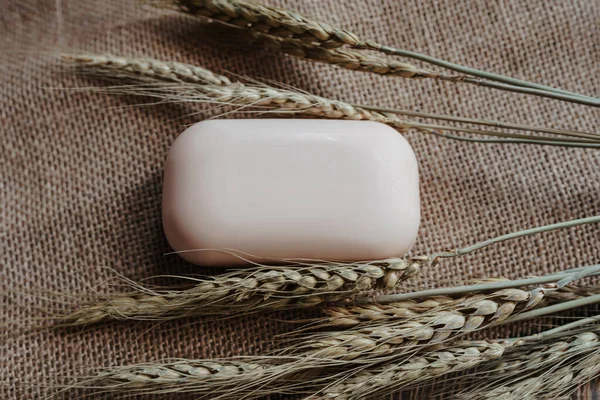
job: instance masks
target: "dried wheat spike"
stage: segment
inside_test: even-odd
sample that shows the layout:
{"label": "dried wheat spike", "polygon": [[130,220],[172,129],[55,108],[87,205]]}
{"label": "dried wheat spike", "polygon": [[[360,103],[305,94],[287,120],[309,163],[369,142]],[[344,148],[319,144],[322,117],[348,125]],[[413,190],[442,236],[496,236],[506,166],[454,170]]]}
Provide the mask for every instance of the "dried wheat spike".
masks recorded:
{"label": "dried wheat spike", "polygon": [[381,324],[373,326],[359,327],[342,331],[333,331],[313,333],[303,337],[283,351],[287,354],[301,355],[329,361],[334,360],[343,360],[347,361],[356,360],[361,361],[367,359],[374,360],[394,356],[426,346],[440,343],[460,334],[469,332],[482,328],[485,317],[477,315],[468,318],[456,313],[446,312],[433,316],[426,316],[398,323]]}
{"label": "dried wheat spike", "polygon": [[168,0],[167,3],[171,3],[192,15],[201,16],[228,23],[239,27],[250,28],[255,31],[281,37],[297,39],[307,43],[317,43],[323,47],[334,48],[345,45],[356,46],[361,44],[356,35],[343,29],[333,27],[326,23],[306,17],[294,12],[245,1],[217,0]]}
{"label": "dried wheat spike", "polygon": [[114,76],[128,76],[140,78],[151,78],[170,81],[180,82],[203,83],[218,85],[230,85],[231,81],[226,77],[212,72],[212,71],[193,65],[169,61],[163,61],[147,58],[122,57],[109,55],[83,54],[72,54],[64,53],[62,56],[63,61],[98,72],[99,73],[104,72]]}
{"label": "dried wheat spike", "polygon": [[285,53],[293,56],[331,64],[347,69],[374,73],[382,75],[394,75],[409,78],[442,78],[447,80],[458,79],[454,77],[442,75],[413,65],[408,63],[399,62],[388,58],[350,49],[330,49],[305,43],[298,40],[282,38],[265,35],[256,35],[259,44],[270,50]]}
{"label": "dried wheat spike", "polygon": [[[404,62],[400,62],[390,58],[362,51],[358,51],[351,48],[331,47],[329,42],[316,42],[312,36],[300,38],[294,35],[275,35],[269,30],[254,29],[254,24],[248,29],[247,24],[232,24],[230,20],[227,24],[211,25],[213,30],[218,32],[222,28],[229,29],[228,33],[235,33],[234,38],[258,45],[274,52],[279,52],[301,58],[332,64],[347,69],[374,73],[384,75],[393,75],[408,78],[429,78],[453,81],[462,81],[465,76],[438,73]],[[192,12],[190,7],[182,6],[180,1],[178,6],[188,13],[205,16],[211,13],[202,12]],[[232,7],[246,8],[248,4],[231,2]],[[261,9],[270,8],[261,5]],[[352,41],[356,46],[360,43]],[[286,14],[290,12],[279,10]],[[197,11],[200,8],[193,8]]]}
{"label": "dried wheat spike", "polygon": [[263,5],[241,0],[155,0],[156,5],[163,5],[181,10],[191,15],[206,17],[251,31],[284,38],[297,40],[326,48],[337,48],[345,45],[353,48],[374,50],[386,54],[415,58],[453,70],[478,77],[462,76],[447,76],[448,81],[463,82],[509,91],[524,93],[598,107],[598,99],[520,80],[456,65],[444,61],[395,48],[384,45],[371,40],[362,40],[355,34],[346,30],[334,27],[324,22],[304,16],[296,12]]}
{"label": "dried wheat spike", "polygon": [[537,288],[529,291],[517,289],[506,289],[487,295],[476,294],[456,299],[449,297],[426,298],[421,301],[410,301],[385,305],[354,306],[349,309],[337,307],[324,309],[325,314],[334,315],[329,319],[334,324],[350,326],[357,325],[356,327],[342,331],[331,331],[312,333],[298,338],[298,342],[286,349],[290,354],[305,353],[318,358],[340,360],[373,359],[395,355],[422,346],[440,343],[456,336],[484,328],[501,322],[512,316],[540,305],[546,292],[545,288]]}
{"label": "dried wheat spike", "polygon": [[323,390],[317,398],[345,400],[356,399],[377,398],[390,393],[396,389],[421,382],[428,381],[449,373],[462,371],[486,362],[500,358],[508,347],[518,344],[518,342],[510,343],[500,343],[484,341],[465,341],[448,348],[442,348],[412,357],[400,363],[394,363],[381,366],[368,368],[352,376],[342,380],[338,383]]}
{"label": "dried wheat spike", "polygon": [[[85,72],[93,74],[105,74],[109,77],[125,77],[131,79],[138,79],[146,85],[110,87],[99,89],[105,92],[148,96],[170,101],[191,102],[203,102],[274,109],[282,112],[333,119],[364,120],[379,122],[387,124],[404,133],[411,128],[410,123],[393,114],[381,113],[367,110],[347,103],[297,91],[266,86],[249,85],[239,82],[231,83],[224,77],[198,67],[192,71],[208,71],[205,77],[212,77],[210,81],[218,81],[218,84],[211,83],[204,79],[195,81],[196,77],[200,76],[200,72],[193,72],[194,79],[187,73],[174,73],[181,70],[179,63],[177,68],[172,65],[170,73],[140,73],[140,68],[135,69],[131,66],[141,64],[149,67],[156,62],[167,65],[169,63],[149,59],[118,57],[103,55],[86,55],[80,56],[64,55],[63,59],[73,62]],[[184,82],[170,86],[169,84],[151,85],[152,82],[174,82],[172,81]],[[155,71],[148,67],[142,70],[147,71]],[[107,61],[119,58],[120,62]]]}
{"label": "dried wheat spike", "polygon": [[309,266],[277,267],[262,267],[236,271],[203,279],[194,279],[195,286],[186,290],[156,291],[134,285],[138,292],[127,295],[116,296],[83,306],[71,314],[60,317],[56,321],[58,325],[88,325],[111,319],[122,320],[166,320],[192,316],[235,314],[292,307],[309,307],[325,302],[343,299],[362,291],[380,288],[388,289],[416,274],[421,261],[409,261],[402,259],[391,259],[376,262],[341,264],[317,264]]}
{"label": "dried wheat spike", "polygon": [[382,323],[388,321],[396,321],[407,320],[418,321],[432,326],[441,325],[442,321],[451,320],[460,325],[458,321],[475,328],[494,322],[502,322],[512,315],[538,306],[542,301],[546,304],[572,300],[588,295],[596,290],[596,288],[584,287],[573,287],[569,286],[558,290],[543,287],[527,291],[519,289],[506,289],[484,294],[473,294],[461,297],[439,296],[386,304],[373,304],[355,305],[344,307],[337,306],[324,308],[323,313],[328,316],[327,322],[334,325],[345,326],[351,326]]}
{"label": "dried wheat spike", "polygon": [[473,375],[468,374],[459,378],[458,384],[464,381],[465,386],[469,388],[459,393],[456,398],[474,400],[498,399],[515,400],[532,398],[541,399],[549,399],[569,398],[575,389],[596,377],[600,372],[600,342],[596,332],[584,332],[568,339],[519,348],[512,352],[507,353],[506,359],[498,360],[475,370]]}
{"label": "dried wheat spike", "polygon": [[[255,107],[267,107],[275,110],[279,110],[283,113],[290,112],[297,114],[333,119],[362,120],[373,121],[387,124],[404,133],[411,127],[410,123],[393,114],[385,114],[368,110],[339,101],[332,100],[309,94],[289,90],[270,87],[244,85],[238,84],[220,87],[208,85],[198,86],[195,93],[191,93],[187,99],[191,101],[205,101],[235,105]],[[173,93],[181,99],[181,93]],[[165,99],[170,97],[166,94]]]}
{"label": "dried wheat spike", "polygon": [[[104,371],[94,377],[84,379],[71,385],[72,388],[86,388],[117,391],[123,393],[132,392],[152,394],[182,392],[192,393],[198,398],[255,398],[274,393],[302,393],[313,392],[311,398],[350,398],[348,392],[356,392],[357,396],[352,398],[363,399],[370,389],[374,392],[385,389],[388,385],[410,383],[431,379],[449,372],[459,371],[500,357],[506,348],[514,344],[504,344],[482,341],[465,341],[444,349],[436,349],[413,358],[407,358],[400,363],[385,365],[373,366],[359,373],[349,372],[348,376],[332,387],[330,377],[319,368],[308,368],[297,363],[285,364],[274,364],[272,357],[257,357],[251,361],[221,360],[178,360],[174,362],[161,362],[118,367]],[[307,382],[312,382],[312,386],[307,386]]]}
{"label": "dried wheat spike", "polygon": [[93,388],[101,388],[105,390],[113,390],[121,392],[140,392],[153,393],[192,392],[196,395],[211,395],[221,392],[225,392],[234,381],[239,384],[260,379],[272,366],[251,362],[211,360],[179,360],[174,362],[160,363],[153,363],[118,367],[101,372],[95,377],[75,384],[74,387]]}
{"label": "dried wheat spike", "polygon": [[[96,88],[86,88],[81,90],[126,95],[132,95],[155,98],[167,102],[197,104],[202,103],[215,104],[243,108],[253,112],[264,111],[284,115],[320,117],[330,119],[363,120],[384,123],[403,133],[411,128],[424,133],[446,136],[452,139],[461,139],[444,131],[461,131],[478,135],[508,138],[498,140],[551,145],[568,146],[597,147],[597,143],[589,143],[589,138],[564,142],[550,137],[538,140],[529,135],[437,125],[431,125],[410,121],[399,117],[400,112],[375,111],[366,106],[357,106],[345,102],[333,100],[295,90],[274,87],[264,84],[228,83],[227,78],[208,72],[203,75],[198,72],[192,74],[177,72],[179,68],[173,67],[171,72],[156,73],[154,66],[157,60],[133,58],[124,58],[118,63],[109,63],[110,67],[103,61],[111,56],[87,56],[79,57],[67,55],[64,59],[74,62],[83,72],[126,81],[137,81],[141,84],[125,84]],[[591,135],[586,133],[566,132],[567,136]],[[536,127],[526,128],[522,129],[540,132],[545,130]],[[476,124],[489,125],[486,121],[473,122]],[[131,65],[145,65],[135,69]],[[485,140],[471,138],[468,140]],[[207,71],[201,68],[196,71]],[[158,61],[161,65],[166,63]],[[557,132],[547,132],[553,134]]]}

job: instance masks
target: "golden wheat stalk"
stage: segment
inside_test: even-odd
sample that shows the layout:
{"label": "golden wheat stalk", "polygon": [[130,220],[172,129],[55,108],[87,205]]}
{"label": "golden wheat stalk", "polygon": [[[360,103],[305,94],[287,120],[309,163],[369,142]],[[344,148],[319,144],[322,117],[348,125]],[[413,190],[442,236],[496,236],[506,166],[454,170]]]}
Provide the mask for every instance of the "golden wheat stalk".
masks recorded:
{"label": "golden wheat stalk", "polygon": [[341,379],[310,398],[351,400],[351,399],[382,398],[385,394],[389,394],[396,390],[407,386],[429,381],[449,373],[462,371],[490,361],[500,358],[507,348],[514,344],[506,344],[487,341],[464,341],[448,347],[430,351],[418,356],[412,357],[403,362],[387,364],[377,367],[366,369],[352,376]]}
{"label": "golden wheat stalk", "polygon": [[349,31],[309,17],[304,16],[297,12],[276,8],[242,0],[156,0],[156,5],[174,8],[196,16],[207,17],[220,22],[264,35],[280,38],[289,42],[294,41],[327,49],[338,48],[344,46],[360,49],[368,49],[387,54],[412,58],[462,73],[475,76],[473,77],[464,76],[453,81],[464,82],[504,90],[535,95],[597,107],[600,106],[600,99],[500,75],[470,68],[421,54],[388,46],[369,40],[362,40],[355,34]]}
{"label": "golden wheat stalk", "polygon": [[[334,325],[356,326],[342,331],[329,331],[305,334],[301,331],[294,342],[282,352],[286,354],[302,354],[319,359],[330,359],[357,360],[387,358],[415,348],[444,342],[452,338],[494,325],[498,325],[521,313],[549,303],[542,301],[550,295],[554,303],[572,299],[572,291],[565,297],[554,287],[541,287],[529,290],[506,289],[486,294],[472,294],[456,299],[445,297],[426,297],[417,301],[384,305],[375,304],[364,307],[359,306],[348,309],[337,307],[323,309],[324,314],[333,315],[327,322]],[[584,296],[590,291],[582,290],[580,295]]]}
{"label": "golden wheat stalk", "polygon": [[[335,48],[347,45],[354,47],[366,45],[356,35],[344,29],[334,27],[326,23],[302,15],[298,13],[263,5],[255,2],[239,1],[207,0],[168,0],[161,3],[165,5],[172,5],[192,15],[207,17],[242,28],[247,28],[262,33],[284,38],[293,38],[305,43],[317,44],[326,48]],[[160,0],[154,4],[161,4]]]}
{"label": "golden wheat stalk", "polygon": [[[429,124],[407,120],[397,112],[380,111],[376,108],[350,104],[342,101],[333,100],[303,92],[266,85],[249,84],[240,82],[227,83],[227,78],[198,67],[149,59],[118,57],[106,55],[78,54],[63,54],[62,59],[80,67],[83,72],[105,76],[122,81],[126,79],[136,81],[136,85],[126,84],[97,88],[99,92],[153,97],[165,102],[174,102],[194,104],[205,103],[234,106],[239,110],[259,112],[274,111],[284,115],[298,115],[332,119],[365,120],[387,124],[402,132],[412,129],[422,132],[459,140],[528,143],[574,147],[600,147],[600,135],[591,133],[557,130],[499,123],[502,127],[507,128],[543,132],[544,136],[538,136],[485,129],[474,129],[445,125]],[[488,139],[462,137],[449,134],[443,131],[457,131],[492,138]],[[491,121],[468,120],[472,123],[484,126],[490,126]],[[440,119],[456,120],[452,117],[435,116]],[[87,88],[83,90],[91,91],[95,89]]]}
{"label": "golden wheat stalk", "polygon": [[206,394],[214,394],[225,390],[235,380],[239,385],[245,381],[251,382],[264,376],[274,366],[258,363],[228,360],[176,360],[160,363],[155,363],[116,367],[99,372],[97,376],[71,386],[109,390],[165,393],[172,392],[193,392],[197,395]]}
{"label": "golden wheat stalk", "polygon": [[107,295],[83,305],[71,314],[55,317],[56,326],[70,326],[87,325],[109,320],[165,320],[193,316],[219,315],[254,312],[292,307],[311,307],[327,301],[337,301],[363,291],[375,289],[389,289],[418,273],[422,260],[393,259],[361,263],[329,263],[283,266],[262,266],[230,272],[207,278],[184,278],[193,282],[194,287],[184,290],[155,290],[127,281],[136,291],[129,294]]}
{"label": "golden wheat stalk", "polygon": [[[600,374],[600,342],[596,332],[585,332],[568,339],[545,343],[518,349],[508,352],[502,360],[495,361],[462,376],[458,376],[451,383],[454,387],[468,387],[456,393],[456,398],[474,400],[497,399],[518,400],[527,398],[548,399],[570,398],[573,392],[580,386],[592,380]],[[442,382],[441,387],[447,386]],[[446,388],[447,393],[451,388]]]}
{"label": "golden wheat stalk", "polygon": [[[382,364],[396,365],[408,359],[412,360],[428,351],[448,348],[446,340],[469,332],[462,326],[445,325],[437,332],[441,332],[441,340],[436,340],[436,329],[416,322],[405,322],[398,324],[388,323],[362,329],[353,329],[337,332],[328,332],[304,336],[299,344],[289,346],[276,354],[285,357],[297,357],[296,361],[287,365],[287,375],[299,370],[318,368],[333,376],[341,370],[344,379],[362,371],[367,371]],[[523,312],[505,319],[502,323],[520,320],[526,320],[589,304],[597,304],[600,300],[600,294]],[[586,324],[597,323],[599,316],[567,324],[549,331],[524,338],[503,341],[503,344],[513,345],[517,342],[535,342],[543,339],[551,334],[555,335],[567,330]],[[452,323],[452,318],[440,322],[443,324]],[[461,364],[465,368],[473,367]]]}
{"label": "golden wheat stalk", "polygon": [[460,80],[465,76],[455,75],[449,75],[424,69],[411,64],[380,55],[348,48],[328,48],[304,42],[299,40],[265,34],[260,32],[237,27],[226,24],[210,24],[206,41],[236,48],[248,47],[267,50],[271,53],[281,53],[304,59],[335,65],[339,67],[351,70],[369,72],[381,75],[392,75],[407,78],[428,78],[446,80]]}
{"label": "golden wheat stalk", "polygon": [[[84,54],[80,55],[64,54],[62,59],[84,68],[84,72],[97,73],[116,78],[142,79],[141,85],[105,88],[109,91],[156,97],[172,101],[191,102],[213,102],[219,104],[275,108],[281,111],[334,119],[369,120],[385,123],[405,132],[409,127],[397,116],[368,111],[340,101],[336,101],[305,93],[262,85],[258,86],[240,83],[226,83],[227,77],[212,73],[204,73],[205,69],[198,67],[197,71],[202,71],[202,76],[208,76],[211,80],[199,79],[200,74],[194,73],[192,67],[186,64],[168,63],[151,59],[128,58],[106,55]],[[161,69],[162,73],[156,73],[156,64],[169,67]],[[143,84],[154,81],[166,83],[161,85]],[[178,82],[173,85],[165,84],[168,82]]]}
{"label": "golden wheat stalk", "polygon": [[[198,399],[258,398],[271,394],[305,395],[309,398],[332,398],[332,392],[341,397],[342,382],[353,379],[362,379],[364,374],[348,368],[330,370],[318,368],[310,368],[299,360],[260,356],[250,357],[246,360],[184,360],[151,362],[145,364],[108,368],[92,376],[81,379],[67,386],[65,390],[74,389],[88,389],[94,392],[111,392],[115,394],[140,393],[150,394],[183,393],[191,393]],[[520,342],[502,343],[491,341],[463,341],[446,348],[441,348],[429,351],[418,357],[407,357],[395,366],[394,371],[401,370],[405,372],[404,378],[408,384],[410,376],[418,375],[424,381],[456,370],[470,368],[482,363],[497,359],[507,348]],[[370,370],[377,375],[381,370],[392,366],[384,366]]]}
{"label": "golden wheat stalk", "polygon": [[[564,340],[556,340],[540,345],[524,345],[518,342],[498,342],[495,347],[490,348],[488,342],[480,342],[482,347],[472,346],[468,348],[461,347],[433,351],[423,356],[418,356],[405,363],[395,363],[365,370],[323,391],[322,397],[347,400],[356,399],[381,398],[401,389],[412,388],[447,374],[466,371],[479,367],[473,371],[474,381],[468,383],[469,390],[462,393],[464,399],[519,399],[530,398],[535,394],[536,398],[555,399],[547,395],[569,392],[574,387],[564,384],[573,365],[561,368],[561,362],[568,360],[575,361],[574,357],[582,357],[580,367],[585,373],[584,381],[596,374],[600,367],[590,365],[593,360],[598,360],[599,347],[597,334],[591,331],[582,333]],[[448,386],[461,382],[459,378],[448,382]],[[513,351],[518,352],[518,357],[506,355]],[[468,372],[460,376],[468,380],[470,376]],[[593,357],[583,357],[587,353],[594,352]],[[546,393],[544,397],[537,397],[542,392]],[[484,374],[486,379],[479,379]]]}
{"label": "golden wheat stalk", "polygon": [[81,53],[77,54],[73,53],[63,53],[61,56],[64,61],[70,62],[87,67],[97,73],[104,73],[108,76],[119,78],[144,78],[179,82],[202,83],[210,84],[220,86],[230,85],[231,81],[227,77],[215,73],[202,67],[178,62],[166,61],[162,61],[150,58],[143,58],[123,57],[106,54],[105,55]]}
{"label": "golden wheat stalk", "polygon": [[448,80],[460,80],[462,76],[449,76],[420,68],[408,63],[403,63],[387,58],[355,50],[342,48],[330,49],[319,46],[310,45],[297,40],[291,40],[267,35],[255,34],[256,38],[256,43],[271,51],[276,51],[293,56],[335,65],[350,70],[369,72],[381,75],[387,75],[400,76],[406,78],[430,78]]}
{"label": "golden wheat stalk", "polygon": [[532,290],[525,290],[514,288],[500,290],[489,293],[475,293],[464,296],[455,297],[449,296],[434,296],[382,304],[377,303],[358,305],[325,307],[321,310],[327,317],[316,321],[317,323],[343,327],[362,325],[376,324],[393,321],[409,321],[420,320],[424,323],[434,325],[436,321],[451,320],[456,324],[460,321],[464,324],[475,327],[485,325],[484,320],[501,322],[520,311],[524,311],[537,306],[572,300],[600,292],[600,288],[596,286],[579,286],[571,285],[561,288],[558,292],[553,286],[540,288]]}
{"label": "golden wheat stalk", "polygon": [[[598,321],[600,316],[580,320],[534,335],[521,338],[481,341],[462,340],[450,344],[440,343],[417,352],[408,352],[387,363],[366,363],[357,367],[344,362],[321,368],[314,364],[315,358],[264,356],[211,360],[177,360],[173,362],[153,362],[142,365],[124,366],[106,370],[94,376],[77,381],[68,388],[88,388],[100,391],[111,390],[117,393],[162,393],[191,392],[199,398],[225,399],[239,397],[251,399],[271,394],[303,394],[312,399],[318,398],[363,399],[369,394],[381,394],[431,381],[444,375],[486,365],[500,358],[509,349],[534,346],[545,341],[571,335],[573,330]],[[575,342],[568,338],[567,343]]]}

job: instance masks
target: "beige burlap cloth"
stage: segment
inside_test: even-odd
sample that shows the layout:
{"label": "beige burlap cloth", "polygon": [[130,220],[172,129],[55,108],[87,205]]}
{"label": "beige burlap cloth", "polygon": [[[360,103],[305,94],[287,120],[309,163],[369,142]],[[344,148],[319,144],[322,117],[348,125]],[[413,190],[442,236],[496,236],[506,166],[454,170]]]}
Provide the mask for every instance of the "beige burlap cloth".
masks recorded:
{"label": "beige burlap cloth", "polygon": [[[483,117],[597,132],[600,113],[592,108],[474,87],[378,76],[263,53],[209,47],[195,21],[172,13],[158,11],[133,1],[33,1],[2,0],[0,10],[0,232],[2,321],[9,323],[43,315],[36,307],[38,300],[27,291],[81,292],[100,284],[113,273],[105,266],[136,280],[159,274],[203,272],[174,256],[164,256],[169,249],[161,229],[160,208],[163,163],[169,146],[186,125],[214,115],[215,111],[178,106],[132,107],[140,101],[59,89],[87,84],[80,78],[55,74],[41,54],[55,48],[144,56],[195,63],[215,70],[282,82],[323,96],[357,102],[473,117]],[[369,38],[468,65],[596,96],[600,95],[600,3],[593,1],[400,1],[287,1],[268,1],[319,17]],[[600,151],[519,145],[462,143],[410,132],[407,136],[418,155],[421,173],[422,223],[416,253],[451,247],[519,229],[596,214],[600,211]],[[273,336],[291,329],[285,322],[257,315],[223,321],[183,321],[155,326],[148,324],[111,324],[86,330],[23,335],[4,328],[0,347],[2,399],[39,398],[44,389],[26,386],[81,371],[82,367],[118,365],[168,357],[197,358],[259,353]],[[599,226],[587,226],[498,245],[471,257],[442,263],[416,280],[421,287],[455,284],[463,280],[485,276],[523,277],[600,261]],[[536,330],[541,323],[532,322],[487,333],[496,336]]]}

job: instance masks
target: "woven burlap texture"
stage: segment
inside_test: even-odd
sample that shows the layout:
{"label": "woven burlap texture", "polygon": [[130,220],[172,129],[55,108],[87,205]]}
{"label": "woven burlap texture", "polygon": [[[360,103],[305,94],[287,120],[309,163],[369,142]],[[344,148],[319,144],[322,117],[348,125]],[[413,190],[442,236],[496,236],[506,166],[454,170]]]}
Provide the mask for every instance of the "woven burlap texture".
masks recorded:
{"label": "woven burlap texture", "polygon": [[[78,49],[183,61],[258,79],[271,79],[327,97],[361,103],[464,116],[489,118],[597,132],[600,114],[591,108],[474,87],[372,75],[233,47],[225,49],[207,45],[205,32],[194,19],[128,1],[31,1],[2,0],[0,18],[0,180],[1,316],[6,324],[41,316],[34,291],[83,292],[100,284],[113,274],[107,267],[136,280],[159,274],[196,273],[204,271],[170,254],[160,223],[162,168],[170,144],[188,124],[216,115],[219,111],[179,106],[135,107],[137,100],[63,89],[93,83],[54,71],[44,55],[55,49]],[[267,2],[321,18],[377,41],[476,67],[592,95],[600,95],[600,3],[592,1],[455,1],[287,1]],[[596,214],[600,211],[600,152],[593,150],[458,142],[411,132],[407,136],[418,156],[421,176],[422,222],[416,253],[456,246],[515,230]],[[3,399],[39,398],[44,389],[35,384],[90,367],[135,363],[170,357],[199,358],[261,353],[276,334],[288,331],[291,326],[262,314],[223,321],[186,321],[164,324],[111,324],[91,329],[22,334],[3,329],[0,350]],[[446,261],[417,279],[419,286],[450,285],[481,276],[524,277],[600,261],[599,227],[587,226],[502,244],[461,260]],[[538,322],[488,332],[488,337],[539,330]]]}

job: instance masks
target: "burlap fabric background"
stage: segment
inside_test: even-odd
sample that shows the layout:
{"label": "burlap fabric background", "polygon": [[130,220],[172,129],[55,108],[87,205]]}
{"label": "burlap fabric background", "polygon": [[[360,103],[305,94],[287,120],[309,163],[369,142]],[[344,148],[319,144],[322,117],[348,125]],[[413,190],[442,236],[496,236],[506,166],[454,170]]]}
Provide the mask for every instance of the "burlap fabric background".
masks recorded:
{"label": "burlap fabric background", "polygon": [[[591,108],[479,88],[375,76],[263,53],[209,47],[194,20],[125,1],[28,1],[6,0],[0,1],[0,178],[1,314],[4,323],[42,316],[28,290],[87,291],[113,274],[105,266],[136,280],[158,274],[195,273],[203,271],[165,253],[169,250],[159,221],[163,162],[170,144],[186,125],[213,115],[214,111],[175,106],[133,107],[139,100],[61,90],[91,83],[80,78],[56,75],[40,55],[54,48],[77,49],[178,60],[261,79],[272,79],[331,98],[464,116],[485,117],[597,132],[600,114]],[[477,67],[593,95],[600,95],[600,3],[593,1],[373,1],[287,1],[267,2],[292,8],[346,27],[364,37]],[[413,133],[408,135],[420,161],[423,222],[415,253],[460,245],[518,229],[596,214],[600,211],[600,151],[523,145],[491,145],[455,142]],[[118,365],[168,357],[195,358],[257,353],[270,346],[262,342],[291,328],[285,323],[262,316],[215,322],[184,321],[156,326],[145,324],[114,324],[86,330],[25,335],[3,329],[0,350],[2,384],[0,399],[39,398],[44,389],[23,387],[23,383],[38,383],[80,371],[82,367]],[[462,260],[444,262],[415,281],[422,286],[447,285],[482,276],[524,277],[600,261],[599,230],[595,225],[504,244]],[[527,323],[488,334],[503,335],[539,329],[539,323]]]}

